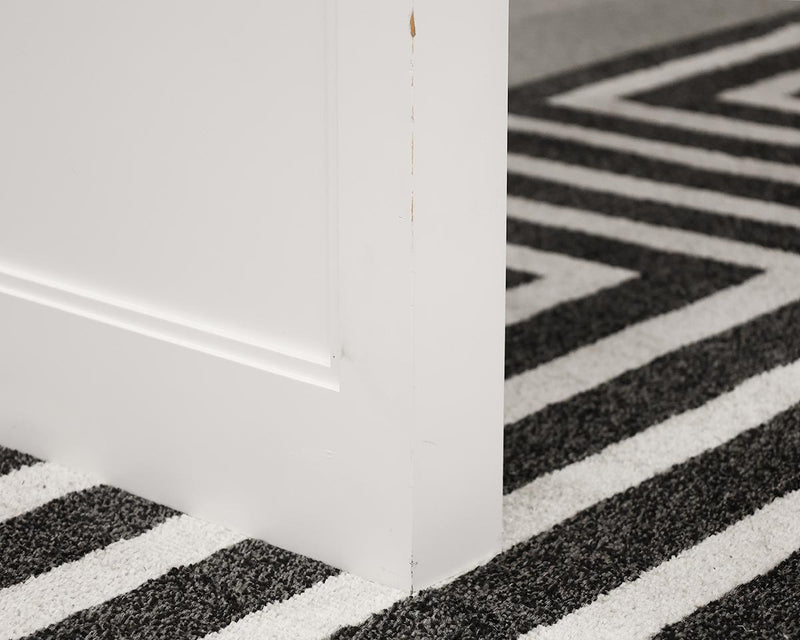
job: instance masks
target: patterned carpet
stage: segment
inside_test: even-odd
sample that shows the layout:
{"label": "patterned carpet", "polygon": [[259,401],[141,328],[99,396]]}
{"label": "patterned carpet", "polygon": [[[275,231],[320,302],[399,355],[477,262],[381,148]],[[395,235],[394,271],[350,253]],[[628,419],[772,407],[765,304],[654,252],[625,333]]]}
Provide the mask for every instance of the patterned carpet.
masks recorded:
{"label": "patterned carpet", "polygon": [[135,497],[76,473],[0,448],[0,638],[119,639],[476,639],[800,638],[800,11],[586,67],[519,87],[510,93],[504,550],[487,564],[439,587],[410,597]]}

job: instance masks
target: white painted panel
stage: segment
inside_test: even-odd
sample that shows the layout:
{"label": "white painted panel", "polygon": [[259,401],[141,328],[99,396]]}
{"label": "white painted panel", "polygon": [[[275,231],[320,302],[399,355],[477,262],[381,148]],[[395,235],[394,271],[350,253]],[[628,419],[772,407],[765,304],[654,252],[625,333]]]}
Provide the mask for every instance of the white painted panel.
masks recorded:
{"label": "white painted panel", "polygon": [[492,556],[499,548],[502,515],[497,496],[502,494],[502,428],[504,361],[506,162],[508,3],[496,0],[414,0],[415,26],[413,69],[414,313],[414,524],[415,576],[423,585],[470,568]]}
{"label": "white painted panel", "polygon": [[[31,140],[59,142],[50,153],[35,158],[15,123],[0,116],[2,135],[16,144],[0,147],[0,227],[8,230],[0,242],[0,442],[96,474],[110,483],[389,585],[419,589],[477,564],[500,547],[505,241],[506,8],[496,0],[415,0],[417,38],[410,31],[411,0],[351,0],[285,3],[274,0],[70,0],[0,0],[0,9],[16,26],[2,32],[16,45],[14,63],[0,60],[0,72],[23,93],[60,95],[71,120],[43,99],[36,108],[53,118],[26,113],[17,93],[11,103]],[[111,128],[134,152],[131,157],[108,140],[109,122],[142,120],[141,110],[159,135],[151,138]],[[201,155],[186,128],[204,118],[216,154]],[[164,96],[175,85],[208,99],[185,111]],[[36,186],[39,165],[61,198]],[[92,94],[92,118],[80,111],[84,93]],[[153,218],[161,197],[176,206]],[[14,200],[28,205],[29,218],[7,205]],[[158,130],[159,114],[171,115],[173,126]],[[180,203],[204,212],[199,223]],[[72,209],[52,209],[70,195]],[[168,169],[178,182],[158,182]],[[86,192],[68,178],[77,171]],[[98,172],[108,183],[85,180]]]}
{"label": "white painted panel", "polygon": [[328,151],[326,22],[324,0],[296,0],[281,6],[261,0],[136,0],[1,0],[0,5],[0,176],[0,268],[66,287],[235,338],[321,361],[328,360]]}

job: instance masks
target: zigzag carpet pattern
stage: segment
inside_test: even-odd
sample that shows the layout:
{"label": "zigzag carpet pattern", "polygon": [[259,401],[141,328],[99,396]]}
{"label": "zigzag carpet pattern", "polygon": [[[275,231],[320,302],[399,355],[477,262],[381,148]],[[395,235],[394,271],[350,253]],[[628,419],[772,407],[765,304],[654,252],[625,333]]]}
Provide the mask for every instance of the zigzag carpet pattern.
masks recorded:
{"label": "zigzag carpet pattern", "polygon": [[800,638],[800,96],[800,12],[616,59],[521,87],[510,93],[504,550],[490,562],[446,584],[411,597],[179,513],[18,452],[0,448],[0,638],[168,639],[478,639]]}

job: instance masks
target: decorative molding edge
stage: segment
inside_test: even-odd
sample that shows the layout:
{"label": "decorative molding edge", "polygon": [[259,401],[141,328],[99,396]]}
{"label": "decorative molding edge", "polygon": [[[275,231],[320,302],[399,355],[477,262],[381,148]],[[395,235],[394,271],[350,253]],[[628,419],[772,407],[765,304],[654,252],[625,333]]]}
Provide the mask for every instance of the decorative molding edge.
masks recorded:
{"label": "decorative molding edge", "polygon": [[295,380],[335,391],[339,390],[339,358],[341,351],[339,296],[339,281],[338,122],[338,0],[325,2],[326,42],[326,116],[328,127],[326,142],[328,160],[327,177],[328,273],[328,334],[330,357],[325,359],[230,335],[211,327],[202,327],[182,318],[172,317],[84,291],[53,281],[49,281],[0,264],[0,294],[4,294],[95,321]]}
{"label": "decorative molding edge", "polygon": [[341,284],[339,270],[340,237],[339,232],[339,99],[338,57],[339,38],[338,19],[339,5],[338,0],[327,0],[325,4],[326,98],[325,106],[327,125],[326,147],[327,155],[327,211],[328,253],[327,257],[328,273],[327,311],[328,315],[328,341],[333,369],[338,369],[341,352],[341,321],[339,295]]}
{"label": "decorative molding edge", "polygon": [[169,317],[113,300],[107,299],[15,271],[0,265],[0,293],[156,339],[244,365],[335,391],[339,390],[338,373],[331,360],[324,360],[227,335],[214,329],[195,325],[183,319]]}

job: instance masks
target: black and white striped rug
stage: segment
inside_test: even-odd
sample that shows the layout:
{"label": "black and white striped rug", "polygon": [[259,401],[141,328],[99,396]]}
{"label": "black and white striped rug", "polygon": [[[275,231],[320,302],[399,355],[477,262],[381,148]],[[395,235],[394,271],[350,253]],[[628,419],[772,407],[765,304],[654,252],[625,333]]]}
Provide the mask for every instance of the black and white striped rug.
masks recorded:
{"label": "black and white striped rug", "polygon": [[505,490],[505,549],[489,563],[447,584],[411,597],[156,505],[57,466],[0,448],[0,638],[183,639],[477,639],[800,638],[800,18],[798,12],[569,72],[513,90],[510,95]]}

